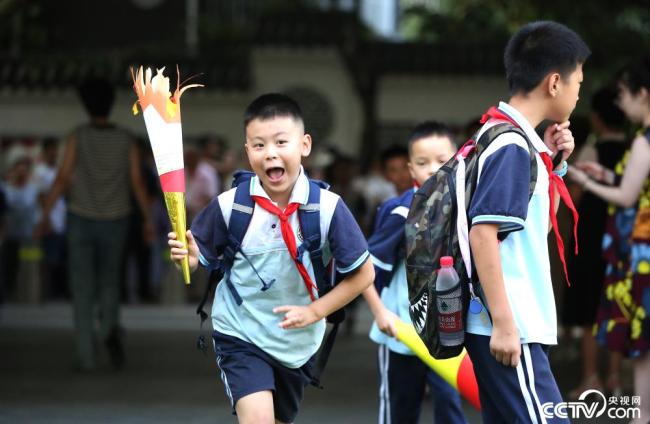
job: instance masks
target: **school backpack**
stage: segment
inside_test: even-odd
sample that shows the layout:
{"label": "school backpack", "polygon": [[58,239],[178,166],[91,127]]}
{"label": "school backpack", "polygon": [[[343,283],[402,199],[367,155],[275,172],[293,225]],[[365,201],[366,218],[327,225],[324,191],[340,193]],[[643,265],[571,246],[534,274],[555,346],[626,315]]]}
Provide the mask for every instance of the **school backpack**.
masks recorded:
{"label": "school backpack", "polygon": [[[266,282],[259,275],[242,250],[241,245],[253,215],[255,203],[250,193],[250,180],[255,175],[253,172],[241,170],[234,174],[232,188],[236,189],[232,210],[228,225],[228,240],[221,259],[209,267],[209,282],[203,297],[195,312],[201,317],[201,327],[209,315],[204,310],[204,306],[219,281],[223,281],[237,304],[241,306],[242,300],[230,278],[230,274],[235,258],[238,252],[251,266],[262,282],[262,290],[266,290],[274,281]],[[327,267],[323,264],[323,253],[321,247],[320,216],[320,200],[321,188],[329,190],[329,185],[321,181],[309,179],[309,193],[307,205],[301,205],[297,211],[303,240],[297,251],[298,258],[302,258],[304,251],[309,252],[318,291],[320,297],[326,295],[334,286],[337,282],[333,259]],[[320,388],[319,378],[325,367],[340,325],[345,318],[345,309],[340,309],[327,316],[327,322],[333,324],[332,328],[327,337],[315,362],[312,374],[312,384]],[[205,337],[201,334],[196,347],[205,352],[206,348]]]}
{"label": "school backpack", "polygon": [[533,194],[537,177],[537,164],[535,150],[525,133],[521,129],[509,122],[502,122],[489,128],[477,140],[478,132],[461,147],[455,156],[444,165],[420,187],[414,196],[405,226],[406,246],[406,267],[410,307],[409,313],[416,331],[434,358],[443,359],[458,356],[462,351],[465,343],[451,346],[441,344],[438,323],[438,304],[436,296],[436,282],[441,256],[451,256],[454,260],[454,268],[461,280],[461,312],[463,329],[466,329],[467,317],[470,300],[481,299],[482,304],[486,304],[472,264],[469,240],[467,211],[477,184],[479,155],[499,136],[509,132],[519,133],[526,140],[530,155],[531,174],[529,196]]}

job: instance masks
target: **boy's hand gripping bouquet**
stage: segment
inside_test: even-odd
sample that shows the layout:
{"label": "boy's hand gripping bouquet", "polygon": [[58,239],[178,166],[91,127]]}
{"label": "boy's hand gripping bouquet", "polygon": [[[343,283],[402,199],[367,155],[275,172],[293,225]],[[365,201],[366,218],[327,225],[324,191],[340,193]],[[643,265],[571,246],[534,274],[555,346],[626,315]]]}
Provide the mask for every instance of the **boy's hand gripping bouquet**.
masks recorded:
{"label": "boy's hand gripping bouquet", "polygon": [[[132,67],[131,72],[138,100],[133,106],[133,113],[138,114],[137,103],[139,103],[143,114],[167,209],[173,230],[187,250],[186,229],[185,183],[180,105],[180,98],[184,91],[193,87],[203,87],[199,84],[193,84],[180,87],[180,76],[177,68],[178,81],[176,89],[172,95],[170,88],[169,78],[163,75],[164,68],[158,69],[153,77],[151,68],[147,68],[145,72],[140,66],[135,73]],[[186,256],[182,263],[182,270],[185,283],[190,284],[189,258]]]}

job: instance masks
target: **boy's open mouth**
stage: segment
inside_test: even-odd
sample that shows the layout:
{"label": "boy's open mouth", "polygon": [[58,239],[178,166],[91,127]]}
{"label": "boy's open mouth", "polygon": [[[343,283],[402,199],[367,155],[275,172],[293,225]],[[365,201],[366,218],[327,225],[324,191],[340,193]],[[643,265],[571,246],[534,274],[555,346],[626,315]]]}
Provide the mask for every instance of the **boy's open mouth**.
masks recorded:
{"label": "boy's open mouth", "polygon": [[286,171],[283,168],[279,167],[272,167],[274,168],[270,168],[265,171],[267,176],[272,183],[280,181]]}

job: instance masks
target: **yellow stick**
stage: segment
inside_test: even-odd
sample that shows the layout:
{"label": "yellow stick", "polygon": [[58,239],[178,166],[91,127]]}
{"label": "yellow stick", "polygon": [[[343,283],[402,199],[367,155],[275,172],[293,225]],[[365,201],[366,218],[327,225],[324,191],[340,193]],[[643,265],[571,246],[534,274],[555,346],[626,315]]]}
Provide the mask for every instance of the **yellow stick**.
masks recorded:
{"label": "yellow stick", "polygon": [[[186,220],[185,197],[185,193],[181,192],[165,192],[164,195],[166,206],[173,230],[177,235],[177,239],[182,242],[187,250],[189,251],[186,237]],[[184,279],[186,285],[190,285],[189,255],[182,261],[181,266]]]}
{"label": "yellow stick", "polygon": [[397,330],[397,338],[414,352],[418,358],[419,358],[453,387],[458,391],[457,375],[457,371],[465,354],[465,350],[457,357],[441,360],[433,358],[429,353],[426,347],[416,332],[412,325],[406,323],[398,319],[395,323]]}

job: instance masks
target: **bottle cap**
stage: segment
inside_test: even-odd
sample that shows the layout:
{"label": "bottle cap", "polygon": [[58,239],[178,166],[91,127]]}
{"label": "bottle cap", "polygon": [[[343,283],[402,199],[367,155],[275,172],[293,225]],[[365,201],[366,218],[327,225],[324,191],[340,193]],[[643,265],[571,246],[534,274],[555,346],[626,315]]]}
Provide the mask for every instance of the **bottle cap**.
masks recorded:
{"label": "bottle cap", "polygon": [[440,258],[440,265],[443,267],[448,267],[453,266],[454,262],[453,257],[449,256],[444,256]]}

